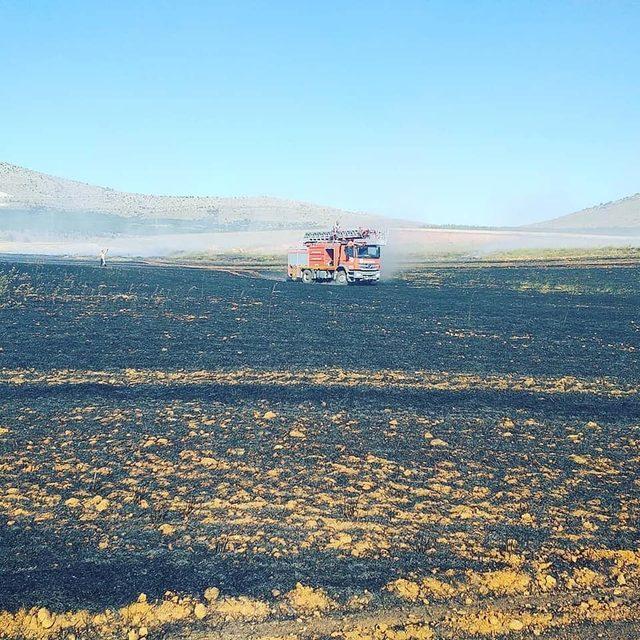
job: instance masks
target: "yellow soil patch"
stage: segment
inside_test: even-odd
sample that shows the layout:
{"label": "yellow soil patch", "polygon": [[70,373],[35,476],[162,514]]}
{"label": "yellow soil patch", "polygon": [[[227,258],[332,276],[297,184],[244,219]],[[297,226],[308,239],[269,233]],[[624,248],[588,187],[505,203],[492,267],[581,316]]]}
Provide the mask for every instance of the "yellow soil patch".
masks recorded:
{"label": "yellow soil patch", "polygon": [[484,595],[491,593],[497,595],[508,595],[524,593],[528,591],[531,583],[531,577],[526,573],[507,570],[499,570],[482,573],[471,573],[469,577],[470,584],[478,586],[480,593]]}
{"label": "yellow soil patch", "polygon": [[335,602],[329,598],[323,589],[315,588],[297,583],[295,587],[285,595],[288,605],[297,612],[306,613],[321,612],[335,607]]}
{"label": "yellow soil patch", "polygon": [[506,613],[494,608],[490,608],[480,613],[472,613],[454,617],[448,622],[451,627],[467,634],[476,635],[496,635],[531,630],[537,635],[550,626],[553,619],[552,613],[531,613],[526,611],[520,612]]}
{"label": "yellow soil patch", "polygon": [[341,640],[430,640],[434,637],[434,633],[429,626],[422,624],[411,624],[395,627],[391,627],[385,624],[380,624],[373,629],[359,628],[357,627],[353,629],[334,633],[332,636]]}
{"label": "yellow soil patch", "polygon": [[[243,384],[260,385],[303,386],[316,385],[338,387],[369,387],[378,388],[393,387],[413,389],[462,391],[469,390],[522,391],[547,394],[578,393],[617,397],[638,395],[638,385],[620,384],[614,380],[577,378],[572,376],[533,378],[520,376],[513,376],[460,374],[443,371],[426,371],[408,372],[391,370],[381,371],[348,371],[337,369],[317,371],[307,370],[297,372],[273,370],[269,371],[246,369],[227,371],[166,371],[130,369],[114,372],[82,370],[57,370],[42,372],[30,369],[6,370],[0,371],[0,384],[20,385],[33,384],[52,386],[71,384],[96,383],[114,386],[131,386],[145,384],[177,385],[210,383],[233,385]],[[261,419],[272,420],[278,415],[268,410]]]}
{"label": "yellow soil patch", "polygon": [[176,595],[168,594],[164,600],[152,603],[147,601],[146,595],[141,594],[137,601],[119,609],[93,614],[85,610],[61,612],[53,612],[45,608],[22,609],[15,613],[0,612],[0,637],[11,637],[39,640],[60,636],[69,637],[73,633],[87,632],[91,628],[93,637],[109,637],[113,636],[142,638],[150,631],[154,631],[176,622],[202,620],[210,616],[219,621],[258,621],[266,619],[271,613],[271,608],[267,602],[244,597],[215,599],[209,602],[201,602],[190,596],[181,597]]}

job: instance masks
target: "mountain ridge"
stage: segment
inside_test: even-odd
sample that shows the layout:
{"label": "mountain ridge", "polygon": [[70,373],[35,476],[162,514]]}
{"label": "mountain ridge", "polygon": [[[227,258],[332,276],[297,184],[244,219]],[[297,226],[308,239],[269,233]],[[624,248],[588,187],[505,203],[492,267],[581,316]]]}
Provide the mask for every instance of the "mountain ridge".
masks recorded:
{"label": "mountain ridge", "polygon": [[[114,230],[147,225],[180,227],[181,222],[190,224],[193,229],[243,230],[314,228],[331,225],[338,219],[343,226],[401,224],[411,227],[427,226],[393,217],[352,211],[298,200],[267,196],[194,196],[156,195],[120,191],[112,188],[59,177],[0,161],[0,213],[14,213],[13,222],[4,214],[6,224],[21,225],[26,213],[35,220],[39,214],[55,215],[54,227],[59,223],[73,225],[84,216],[88,217],[87,227],[97,218],[99,225],[109,227],[108,220],[112,221]],[[619,231],[637,231],[640,227],[640,192],[636,194],[537,223],[516,227],[525,230],[577,231],[594,232]]]}
{"label": "mountain ridge", "polygon": [[314,204],[304,201],[267,196],[186,196],[156,195],[119,191],[115,189],[59,177],[25,168],[6,162],[0,162],[0,212],[4,209],[19,212],[61,212],[77,213],[88,212],[97,214],[139,219],[208,220],[222,226],[253,222],[259,225],[280,227],[289,223],[295,226],[312,226],[331,224],[338,218],[343,222],[363,223],[390,219],[379,215],[348,211],[334,207]]}
{"label": "mountain ridge", "polygon": [[640,229],[640,192],[616,200],[603,203],[545,221],[525,226],[529,229],[573,230],[603,231],[608,230],[635,230]]}

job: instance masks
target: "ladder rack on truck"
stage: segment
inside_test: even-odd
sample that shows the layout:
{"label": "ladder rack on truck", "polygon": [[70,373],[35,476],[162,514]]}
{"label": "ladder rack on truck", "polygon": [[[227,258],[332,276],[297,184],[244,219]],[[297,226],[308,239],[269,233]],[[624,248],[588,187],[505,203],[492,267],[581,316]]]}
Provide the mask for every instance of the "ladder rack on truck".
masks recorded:
{"label": "ladder rack on truck", "polygon": [[314,231],[305,233],[303,241],[304,244],[324,242],[372,241],[379,245],[384,244],[382,236],[378,231],[360,228],[358,229],[350,229],[346,230],[340,229],[336,229],[329,231]]}

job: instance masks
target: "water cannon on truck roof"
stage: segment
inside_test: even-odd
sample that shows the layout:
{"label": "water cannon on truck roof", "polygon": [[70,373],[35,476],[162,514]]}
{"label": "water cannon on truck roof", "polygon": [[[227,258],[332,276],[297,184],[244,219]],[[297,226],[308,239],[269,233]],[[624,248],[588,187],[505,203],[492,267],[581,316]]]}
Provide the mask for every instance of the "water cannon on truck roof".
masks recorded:
{"label": "water cannon on truck roof", "polygon": [[384,235],[376,230],[360,228],[343,230],[336,224],[331,231],[314,231],[306,233],[303,240],[304,249],[289,251],[287,274],[289,280],[306,283],[319,282],[334,282],[341,285],[352,284],[377,284],[380,278],[381,266],[381,248],[386,242]]}

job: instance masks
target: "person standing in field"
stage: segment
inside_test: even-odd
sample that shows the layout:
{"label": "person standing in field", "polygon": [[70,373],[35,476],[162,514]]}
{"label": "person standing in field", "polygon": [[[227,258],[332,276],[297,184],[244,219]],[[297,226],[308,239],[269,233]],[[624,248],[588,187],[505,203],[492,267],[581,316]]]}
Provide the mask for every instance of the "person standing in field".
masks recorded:
{"label": "person standing in field", "polygon": [[106,258],[108,251],[108,249],[101,249],[99,254],[100,264],[101,268],[106,266]]}

